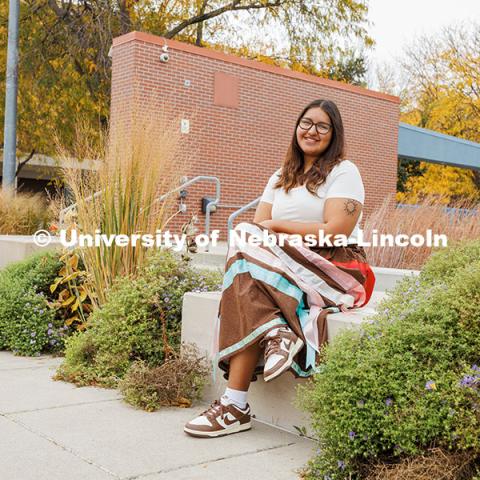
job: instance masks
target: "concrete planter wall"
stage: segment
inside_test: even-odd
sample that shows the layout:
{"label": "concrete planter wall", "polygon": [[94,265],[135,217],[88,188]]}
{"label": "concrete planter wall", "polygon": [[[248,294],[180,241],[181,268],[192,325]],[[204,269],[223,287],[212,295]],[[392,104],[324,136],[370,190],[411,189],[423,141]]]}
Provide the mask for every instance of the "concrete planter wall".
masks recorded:
{"label": "concrete planter wall", "polygon": [[44,251],[62,247],[57,239],[53,238],[51,243],[46,247],[40,247],[35,244],[31,235],[0,235],[0,270],[9,264],[20,261],[40,250]]}

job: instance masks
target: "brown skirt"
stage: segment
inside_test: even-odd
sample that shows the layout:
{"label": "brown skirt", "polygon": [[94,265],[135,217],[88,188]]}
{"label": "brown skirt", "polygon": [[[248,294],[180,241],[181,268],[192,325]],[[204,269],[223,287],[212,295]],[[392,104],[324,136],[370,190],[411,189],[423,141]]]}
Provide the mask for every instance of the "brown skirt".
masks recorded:
{"label": "brown skirt", "polygon": [[[251,245],[246,242],[232,242],[228,249],[222,292],[214,338],[215,361],[224,372],[228,380],[229,358],[262,339],[267,332],[282,325],[288,325],[304,342],[304,346],[295,357],[290,369],[296,377],[308,377],[317,371],[319,349],[327,340],[327,315],[367,305],[375,283],[375,277],[368,263],[363,247],[353,244],[345,246],[317,247],[310,248],[287,242],[282,246]],[[265,228],[254,223],[240,223],[234,231],[243,233],[245,239],[262,233]],[[261,360],[255,370],[253,380],[264,371]]]}

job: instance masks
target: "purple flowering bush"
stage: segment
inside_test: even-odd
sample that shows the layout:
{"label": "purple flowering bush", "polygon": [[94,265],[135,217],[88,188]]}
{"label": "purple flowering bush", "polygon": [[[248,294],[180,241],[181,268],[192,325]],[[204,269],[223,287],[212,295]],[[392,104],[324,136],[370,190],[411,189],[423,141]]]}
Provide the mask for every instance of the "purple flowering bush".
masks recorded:
{"label": "purple flowering bush", "polygon": [[153,253],[135,278],[124,278],[118,279],[111,290],[107,292],[105,303],[91,314],[85,331],[76,333],[68,339],[65,351],[65,360],[57,372],[57,378],[81,385],[98,385],[115,388],[135,361],[143,361],[145,365],[153,367],[160,366],[170,351],[178,352],[180,348],[181,314],[183,295],[190,291],[211,291],[220,290],[222,279],[220,273],[209,271],[203,272],[192,268],[188,261],[167,250],[160,250]]}
{"label": "purple flowering bush", "polygon": [[468,451],[480,457],[480,241],[474,241],[460,247],[458,259],[454,253],[456,246],[433,254],[418,278],[408,277],[402,280],[380,305],[375,315],[358,330],[345,331],[322,350],[323,368],[308,386],[299,388],[298,403],[311,414],[312,428],[319,443],[318,455],[308,463],[307,479],[329,479],[366,478],[372,465],[396,462],[419,455],[434,447],[452,451]]}
{"label": "purple flowering bush", "polygon": [[0,271],[0,349],[7,349],[21,355],[37,355],[43,352],[59,352],[63,347],[64,340],[68,333],[63,325],[63,321],[57,314],[57,310],[49,307],[49,288],[61,266],[58,253],[49,253],[35,254],[23,261],[11,265]]}

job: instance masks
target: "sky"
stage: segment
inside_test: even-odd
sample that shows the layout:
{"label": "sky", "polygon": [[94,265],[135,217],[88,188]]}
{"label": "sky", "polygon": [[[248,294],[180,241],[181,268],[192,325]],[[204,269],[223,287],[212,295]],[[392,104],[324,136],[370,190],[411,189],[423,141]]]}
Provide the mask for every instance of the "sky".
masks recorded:
{"label": "sky", "polygon": [[379,62],[391,63],[394,58],[400,56],[402,52],[402,48],[418,35],[438,32],[444,26],[460,21],[473,20],[480,22],[480,0],[369,0],[369,11],[368,18],[374,25],[368,28],[369,34],[376,42],[375,50],[369,54],[373,65]]}

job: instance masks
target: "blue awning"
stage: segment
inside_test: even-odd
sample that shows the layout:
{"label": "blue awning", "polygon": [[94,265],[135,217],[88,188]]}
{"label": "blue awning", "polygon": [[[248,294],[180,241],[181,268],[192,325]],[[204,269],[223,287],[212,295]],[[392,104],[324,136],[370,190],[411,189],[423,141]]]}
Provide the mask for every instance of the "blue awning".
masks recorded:
{"label": "blue awning", "polygon": [[398,158],[419,160],[429,162],[467,168],[480,169],[480,144],[430,130],[412,126],[401,122],[399,126],[398,151]]}

